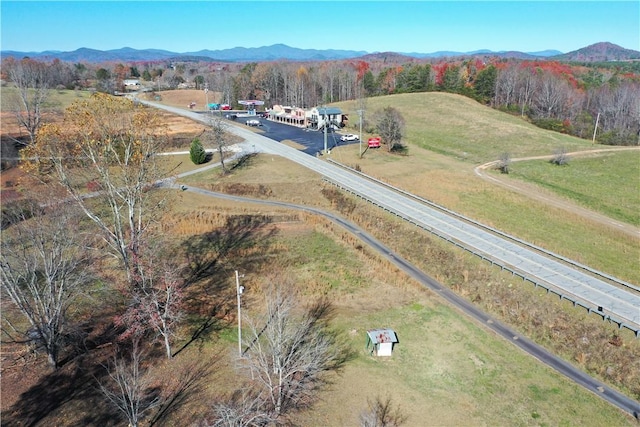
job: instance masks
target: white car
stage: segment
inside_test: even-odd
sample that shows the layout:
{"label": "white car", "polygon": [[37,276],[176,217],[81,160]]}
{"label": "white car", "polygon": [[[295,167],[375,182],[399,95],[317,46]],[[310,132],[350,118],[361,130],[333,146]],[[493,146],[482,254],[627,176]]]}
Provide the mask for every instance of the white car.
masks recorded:
{"label": "white car", "polygon": [[345,134],[339,139],[342,141],[355,141],[359,140],[359,136],[354,134]]}
{"label": "white car", "polygon": [[251,120],[247,120],[246,123],[249,126],[260,126],[261,124],[260,120],[252,119]]}

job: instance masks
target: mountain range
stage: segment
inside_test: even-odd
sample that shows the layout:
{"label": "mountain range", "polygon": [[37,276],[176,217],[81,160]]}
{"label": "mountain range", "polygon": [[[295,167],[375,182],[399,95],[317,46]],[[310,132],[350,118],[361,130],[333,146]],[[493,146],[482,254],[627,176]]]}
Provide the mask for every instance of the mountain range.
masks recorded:
{"label": "mountain range", "polygon": [[604,42],[594,44],[578,50],[566,53],[555,50],[548,50],[533,52],[479,50],[469,52],[441,51],[430,53],[416,53],[374,52],[328,49],[324,50],[295,48],[282,44],[252,48],[238,47],[220,50],[204,50],[180,53],[157,49],[144,49],[140,50],[127,47],[105,51],[87,48],[81,48],[69,52],[57,51],[29,52],[0,51],[2,57],[12,56],[18,58],[30,57],[35,59],[48,60],[58,59],[62,61],[95,63],[115,61],[129,62],[170,60],[175,61],[242,62],[254,62],[279,60],[302,61],[313,61],[351,59],[357,58],[370,59],[382,56],[396,55],[409,58],[442,58],[488,56],[525,59],[554,59],[566,61],[579,61],[590,62],[640,59],[640,52],[624,48],[611,43]]}

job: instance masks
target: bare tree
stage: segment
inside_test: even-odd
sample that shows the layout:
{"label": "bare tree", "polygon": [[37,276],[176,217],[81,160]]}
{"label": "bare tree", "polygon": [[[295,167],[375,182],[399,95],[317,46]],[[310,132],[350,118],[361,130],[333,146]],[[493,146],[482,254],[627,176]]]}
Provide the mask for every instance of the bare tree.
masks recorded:
{"label": "bare tree", "polygon": [[227,132],[226,125],[220,116],[211,116],[211,130],[204,136],[208,136],[210,142],[217,150],[219,154],[222,171],[223,175],[227,173],[227,170],[224,161],[228,145],[229,145],[229,135]]}
{"label": "bare tree", "polygon": [[405,124],[404,119],[398,110],[392,107],[387,107],[377,114],[376,128],[382,139],[387,145],[388,151],[390,152],[401,147],[401,142],[403,137]]}
{"label": "bare tree", "polygon": [[0,254],[0,274],[2,290],[28,321],[31,328],[28,335],[35,345],[43,347],[47,353],[49,364],[54,368],[58,368],[59,356],[70,328],[69,310],[78,296],[84,292],[84,286],[91,279],[90,268],[91,262],[87,246],[86,235],[80,232],[77,217],[69,206],[56,206],[48,209],[38,208],[38,212],[21,210],[13,214],[13,225],[3,232]]}
{"label": "bare tree", "polygon": [[177,328],[184,315],[184,281],[179,276],[180,269],[169,260],[161,260],[157,249],[149,248],[150,244],[145,246],[137,256],[136,263],[137,267],[134,279],[138,286],[131,288],[125,289],[125,293],[131,301],[122,315],[116,317],[116,324],[125,328],[121,338],[127,338],[146,335],[147,330],[161,338],[167,359],[172,359],[172,341],[176,333]]}
{"label": "bare tree", "polygon": [[3,67],[7,72],[9,78],[16,87],[17,93],[14,109],[15,116],[19,124],[27,131],[31,143],[35,142],[37,132],[42,123],[44,106],[48,98],[51,78],[48,65],[46,63],[27,58],[20,60],[16,60],[13,58],[7,58],[3,63]]}
{"label": "bare tree", "polygon": [[367,409],[363,410],[360,415],[360,427],[397,427],[405,423],[408,418],[401,412],[400,405],[394,408],[390,397],[386,396],[385,400],[378,396],[374,401],[368,400],[368,405]]}
{"label": "bare tree", "polygon": [[235,391],[232,395],[224,399],[219,400],[213,404],[213,413],[210,422],[206,423],[206,427],[255,427],[272,425],[276,421],[269,413],[264,404],[264,399],[249,387]]}
{"label": "bare tree", "polygon": [[130,427],[137,427],[141,421],[150,410],[159,404],[160,400],[158,396],[159,391],[153,388],[151,378],[142,364],[144,355],[137,338],[133,340],[130,355],[120,354],[115,355],[107,369],[107,379],[99,382],[99,388],[108,401],[112,404],[129,423]]}
{"label": "bare tree", "polygon": [[516,102],[516,96],[518,77],[518,73],[515,66],[511,64],[502,69],[499,69],[497,74],[494,99],[492,104],[496,107],[501,107],[508,108]]}
{"label": "bare tree", "polygon": [[160,387],[158,403],[155,407],[155,413],[149,420],[149,426],[162,425],[167,420],[168,416],[194,399],[200,399],[203,391],[210,386],[211,374],[219,359],[214,357],[203,358],[197,353],[187,360],[182,359],[176,364],[176,359],[166,360],[160,375],[155,374],[156,382]]}
{"label": "bare tree", "polygon": [[98,93],[89,100],[75,103],[66,110],[63,125],[47,124],[40,129],[36,143],[22,151],[26,167],[41,171],[49,169],[55,179],[98,227],[104,240],[121,263],[129,281],[133,285],[136,258],[142,237],[162,211],[164,200],[151,190],[160,176],[154,156],[163,142],[162,127],[159,117],[155,112],[125,99],[115,98]]}
{"label": "bare tree", "polygon": [[350,355],[348,348],[341,343],[337,335],[329,329],[328,321],[332,311],[330,303],[324,299],[316,301],[299,316],[295,316],[295,301],[290,292],[277,289],[268,298],[266,316],[259,322],[250,321],[251,328],[250,341],[245,343],[248,349],[243,360],[251,375],[253,385],[263,400],[268,413],[275,419],[291,411],[303,409],[313,404],[318,390],[328,382],[327,374],[340,369]]}
{"label": "bare tree", "polygon": [[536,91],[533,95],[532,109],[535,117],[548,118],[559,118],[563,117],[571,89],[568,82],[549,73],[543,72],[537,79]]}

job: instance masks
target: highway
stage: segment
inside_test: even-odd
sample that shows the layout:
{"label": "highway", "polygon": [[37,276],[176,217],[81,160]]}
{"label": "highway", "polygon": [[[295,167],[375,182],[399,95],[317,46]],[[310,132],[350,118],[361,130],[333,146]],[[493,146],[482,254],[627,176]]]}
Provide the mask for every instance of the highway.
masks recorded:
{"label": "highway", "polygon": [[[372,182],[361,176],[268,138],[246,128],[229,124],[228,130],[243,138],[254,150],[274,154],[288,159],[319,173],[338,186],[414,224],[464,248],[503,268],[507,269],[532,282],[567,298],[633,331],[638,335],[640,331],[640,293],[614,286],[608,282],[567,264],[509,240],[435,209],[417,200]],[[207,124],[209,118],[205,115],[152,103],[148,104]]]}
{"label": "highway", "polygon": [[[640,324],[640,297],[635,293],[618,288],[551,258],[545,257],[531,250],[440,212],[424,204],[382,186],[377,186],[364,178],[336,166],[238,126],[229,126],[229,130],[245,140],[241,145],[246,152],[260,152],[282,156],[309,168],[327,177],[332,181],[379,206],[433,232],[444,233],[464,243],[477,246],[478,250],[486,251],[488,259],[502,260],[506,264],[513,263],[514,270],[526,271],[538,280],[548,282],[559,288],[573,291],[593,305],[610,304],[606,309],[615,314],[630,317],[629,323],[638,331]],[[466,300],[445,287],[405,260],[354,224],[338,216],[310,207],[275,201],[258,200],[217,193],[195,187],[174,185],[178,188],[220,198],[298,209],[324,216],[337,223],[355,235],[411,277],[438,294],[455,307],[542,362],[640,420],[640,403],[611,388],[597,380],[518,333],[508,326],[491,317]],[[152,103],[148,104],[207,124],[208,119],[200,114]]]}

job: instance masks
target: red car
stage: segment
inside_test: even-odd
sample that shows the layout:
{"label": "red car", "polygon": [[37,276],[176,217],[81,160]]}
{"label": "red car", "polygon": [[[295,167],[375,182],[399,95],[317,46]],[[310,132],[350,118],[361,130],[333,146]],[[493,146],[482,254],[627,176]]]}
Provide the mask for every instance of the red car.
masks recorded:
{"label": "red car", "polygon": [[220,107],[221,110],[230,110],[232,109],[230,105],[228,104],[222,104]]}

